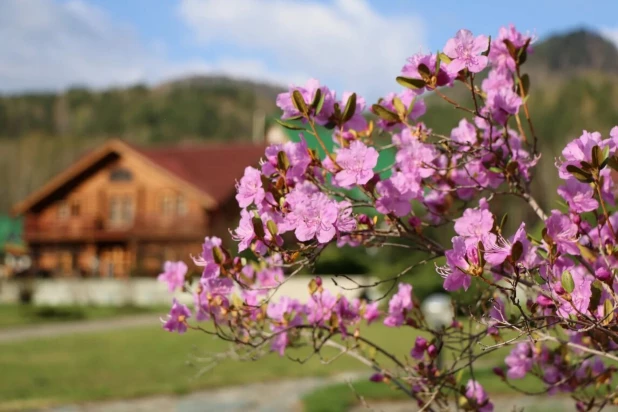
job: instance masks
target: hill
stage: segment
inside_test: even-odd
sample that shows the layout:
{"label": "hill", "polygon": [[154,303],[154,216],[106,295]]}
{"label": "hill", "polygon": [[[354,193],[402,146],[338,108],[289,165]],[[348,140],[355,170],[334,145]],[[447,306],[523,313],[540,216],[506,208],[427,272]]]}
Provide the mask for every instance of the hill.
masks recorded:
{"label": "hill", "polygon": [[[223,77],[195,76],[180,79],[152,87],[142,85],[99,91],[78,87],[56,94],[47,93],[0,96],[0,213],[69,164],[82,152],[95,146],[112,136],[143,144],[190,139],[224,140],[249,139],[253,134],[255,115],[270,117],[279,113],[274,100],[281,87],[236,80]],[[618,50],[613,44],[592,31],[580,29],[557,34],[535,44],[526,68],[532,79],[530,104],[542,147],[546,154],[542,162],[539,177],[552,188],[558,183],[547,176],[552,176],[551,165],[566,141],[579,135],[582,129],[594,129],[606,133],[618,122]],[[461,119],[461,114],[434,96],[428,96],[427,101],[429,108],[423,121],[440,133],[447,133]],[[457,96],[465,102],[469,92],[455,88],[448,93]]]}
{"label": "hill", "polygon": [[63,93],[28,94],[0,96],[0,213],[8,211],[10,206],[74,161],[81,153],[98,145],[107,138],[120,137],[132,142],[143,144],[190,139],[231,141],[251,138],[254,128],[255,116],[266,118],[276,113],[275,98],[281,89],[275,86],[234,80],[222,77],[195,76],[166,83],[151,88],[141,85],[126,88],[95,91],[80,87],[72,88]]}

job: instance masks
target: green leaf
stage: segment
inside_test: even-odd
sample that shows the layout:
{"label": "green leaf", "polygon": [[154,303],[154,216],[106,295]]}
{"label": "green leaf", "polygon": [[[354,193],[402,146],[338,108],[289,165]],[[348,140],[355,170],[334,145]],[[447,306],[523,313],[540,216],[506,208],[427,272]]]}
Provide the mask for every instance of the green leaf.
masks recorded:
{"label": "green leaf", "polygon": [[600,166],[604,159],[602,159],[602,153],[600,148],[597,144],[592,148],[591,152],[592,164],[596,169]]}
{"label": "green leaf", "polygon": [[215,262],[219,265],[223,264],[225,261],[225,256],[221,248],[217,246],[215,246],[212,251],[213,251],[213,257]]}
{"label": "green leaf", "polygon": [[284,151],[279,151],[277,155],[277,165],[278,169],[285,172],[289,169],[290,165],[289,159],[287,155]]}
{"label": "green leaf", "polygon": [[530,86],[530,78],[528,74],[523,74],[521,77],[521,81],[523,88],[524,95],[526,96],[529,94]]}
{"label": "green leaf", "polygon": [[300,111],[301,113],[306,114],[308,113],[308,109],[306,104],[300,91],[296,90],[294,90],[292,94],[292,101],[296,109]]}
{"label": "green leaf", "polygon": [[512,245],[511,258],[514,262],[520,259],[521,256],[523,252],[523,246],[521,242],[517,241]]}
{"label": "green leaf", "polygon": [[313,295],[317,292],[318,288],[317,282],[314,278],[312,279],[311,279],[308,286],[310,294]]}
{"label": "green leaf", "polygon": [[452,59],[444,53],[442,52],[438,54],[440,60],[446,64],[447,64],[451,63]]}
{"label": "green leaf", "polygon": [[261,218],[256,216],[252,218],[252,221],[254,232],[259,239],[263,239],[265,235],[265,233],[263,225]]}
{"label": "green leaf", "polygon": [[592,176],[590,173],[586,172],[583,170],[574,165],[567,165],[566,170],[578,180],[585,183],[589,183],[593,181]]}
{"label": "green leaf", "polygon": [[278,228],[275,222],[271,220],[270,219],[267,223],[267,226],[268,230],[273,237],[277,236],[278,234]]}
{"label": "green leaf", "polygon": [[320,92],[320,98],[317,103],[314,107],[314,113],[316,116],[319,115],[323,107],[325,99],[325,95]]}
{"label": "green leaf", "polygon": [[481,53],[484,56],[488,56],[491,48],[491,36],[488,36],[488,46],[487,50]]}
{"label": "green leaf", "polygon": [[517,50],[513,43],[508,39],[504,39],[503,42],[505,45],[511,57],[515,60],[517,60]]}
{"label": "green leaf", "polygon": [[305,128],[289,123],[277,119],[274,120],[280,125],[290,130],[305,130]]}
{"label": "green leaf", "polygon": [[604,318],[605,318],[602,323],[602,325],[606,326],[607,325],[613,320],[614,316],[613,305],[610,299],[606,299],[604,303]]}
{"label": "green leaf", "polygon": [[618,171],[618,156],[616,155],[612,156],[607,158],[607,163],[610,167],[616,171]]}
{"label": "green leaf", "polygon": [[343,113],[342,115],[342,119],[343,123],[347,122],[354,116],[356,108],[356,93],[352,93],[348,99]]}
{"label": "green leaf", "polygon": [[382,119],[388,122],[399,122],[400,120],[397,114],[387,109],[382,106],[375,104],[373,105],[372,106],[372,111]]}
{"label": "green leaf", "polygon": [[320,100],[323,99],[321,89],[318,88],[315,93],[315,95],[311,105],[312,108],[316,109],[317,106]]}
{"label": "green leaf", "polygon": [[588,308],[592,311],[593,310],[594,310],[599,306],[602,293],[603,287],[600,281],[599,280],[595,280],[592,284],[591,289],[591,296]]}
{"label": "green leaf", "polygon": [[525,63],[527,59],[527,50],[529,45],[531,41],[531,38],[528,38],[526,42],[518,51],[517,62],[521,65]]}
{"label": "green leaf", "polygon": [[502,218],[500,223],[499,227],[501,231],[505,229],[504,228],[508,220],[508,213],[505,213]]}
{"label": "green leaf", "polygon": [[437,51],[436,54],[436,56],[438,56],[436,59],[436,61],[434,69],[434,73],[437,75],[439,72],[441,63],[441,59],[439,58],[439,51]]}
{"label": "green leaf", "polygon": [[502,174],[503,171],[499,167],[493,166],[489,168],[490,171],[498,174]]}
{"label": "green leaf", "polygon": [[477,245],[478,255],[479,263],[479,267],[481,267],[481,268],[485,266],[484,251],[483,245],[481,241],[479,241]]}
{"label": "green leaf", "polygon": [[427,83],[423,80],[421,79],[409,78],[401,76],[397,76],[396,80],[399,84],[405,87],[410,89],[415,90],[425,87]]}
{"label": "green leaf", "polygon": [[542,237],[545,242],[549,245],[553,244],[553,240],[547,231],[547,228],[543,228],[542,233]]}
{"label": "green leaf", "polygon": [[422,78],[426,81],[428,81],[431,77],[431,73],[429,67],[424,64],[420,64],[418,67],[418,71]]}
{"label": "green leaf", "polygon": [[574,281],[572,276],[570,272],[565,270],[562,274],[561,279],[561,284],[565,291],[569,293],[572,293],[575,287]]}
{"label": "green leaf", "polygon": [[401,117],[405,117],[406,113],[406,109],[405,106],[399,97],[395,96],[393,99],[393,105],[396,110],[398,115]]}

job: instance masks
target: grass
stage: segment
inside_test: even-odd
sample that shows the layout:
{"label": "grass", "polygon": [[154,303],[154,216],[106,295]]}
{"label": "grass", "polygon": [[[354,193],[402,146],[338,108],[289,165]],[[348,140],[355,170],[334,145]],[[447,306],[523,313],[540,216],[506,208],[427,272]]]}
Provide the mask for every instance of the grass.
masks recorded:
{"label": "grass", "polygon": [[99,319],[110,318],[118,316],[145,313],[151,313],[155,311],[165,312],[156,308],[147,308],[132,306],[109,307],[103,306],[43,306],[21,305],[11,305],[5,304],[0,306],[0,329],[5,328],[31,325],[52,322],[56,322]]}
{"label": "grass", "polygon": [[[224,360],[215,369],[199,375],[205,364],[194,359],[226,350],[230,347],[224,342],[199,332],[189,332],[181,336],[163,331],[157,327],[145,327],[104,333],[81,334],[13,343],[0,344],[0,369],[4,378],[0,387],[0,409],[40,408],[58,404],[94,400],[137,397],[152,394],[164,394],[185,393],[193,390],[292,377],[329,375],[356,369],[364,370],[364,366],[350,357],[341,357],[331,364],[325,365],[314,359],[302,365],[272,353],[257,361],[247,362]],[[400,354],[407,353],[416,336],[413,330],[396,330],[377,325],[362,331],[368,338],[372,338]],[[302,357],[303,351],[297,349],[290,354]]]}
{"label": "grass", "polygon": [[[102,333],[93,333],[0,344],[0,369],[4,377],[0,386],[0,410],[14,409],[41,408],[59,404],[97,400],[138,397],[153,394],[180,394],[196,390],[261,381],[310,376],[330,375],[352,370],[370,371],[355,359],[343,356],[328,365],[315,358],[302,365],[274,354],[269,354],[255,361],[242,362],[229,359],[224,360],[213,369],[203,373],[206,366],[205,357],[228,350],[230,346],[225,342],[200,332],[190,331],[182,336],[171,334],[153,326]],[[377,324],[362,329],[362,335],[402,358],[407,356],[417,335],[414,329],[389,328]],[[346,385],[320,391],[318,398],[330,399],[333,407],[353,403],[354,395]],[[384,385],[359,382],[357,388],[360,394],[378,397],[392,397],[394,392]],[[290,356],[303,357],[308,353],[307,348],[287,351]],[[389,363],[379,354],[375,358],[385,366]],[[337,353],[326,351],[325,355],[331,358]],[[503,358],[504,352],[489,355]],[[315,402],[309,397],[308,405]]]}

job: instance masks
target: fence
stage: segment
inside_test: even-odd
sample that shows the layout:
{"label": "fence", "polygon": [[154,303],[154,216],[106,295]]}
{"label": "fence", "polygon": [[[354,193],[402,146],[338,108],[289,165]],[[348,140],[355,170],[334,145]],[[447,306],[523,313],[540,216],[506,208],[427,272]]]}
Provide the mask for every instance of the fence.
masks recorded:
{"label": "fence", "polygon": [[[32,301],[34,305],[44,306],[79,305],[122,306],[127,305],[142,306],[169,305],[172,297],[165,285],[153,279],[141,278],[131,278],[129,279],[38,279],[32,282]],[[321,276],[323,280],[323,287],[334,294],[341,294],[349,298],[358,297],[369,290],[357,288],[357,284],[372,284],[376,279],[368,276],[345,276],[351,279],[336,277],[337,287],[333,281],[334,275]],[[309,297],[308,290],[309,276],[295,276],[282,283],[275,296],[289,296],[305,303]],[[19,303],[20,290],[21,286],[17,281],[6,280],[0,282],[0,303]],[[178,292],[173,295],[182,302],[187,303],[192,301],[191,295]]]}

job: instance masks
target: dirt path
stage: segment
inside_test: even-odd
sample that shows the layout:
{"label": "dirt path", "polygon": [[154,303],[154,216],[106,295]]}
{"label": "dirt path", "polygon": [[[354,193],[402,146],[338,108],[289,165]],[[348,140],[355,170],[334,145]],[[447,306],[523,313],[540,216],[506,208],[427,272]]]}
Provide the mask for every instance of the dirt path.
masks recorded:
{"label": "dirt path", "polygon": [[155,326],[160,324],[159,315],[154,313],[120,317],[109,319],[68,322],[64,323],[52,323],[4,329],[0,329],[0,343],[16,342],[30,339],[61,336],[82,333],[96,332],[151,325]]}
{"label": "dirt path", "polygon": [[287,412],[302,411],[300,401],[302,397],[318,388],[344,382],[357,380],[367,374],[348,373],[326,378],[307,378],[267,383],[259,383],[199,392],[181,396],[158,396],[132,400],[99,402],[76,405],[70,405],[44,410],[48,412],[211,412]]}

